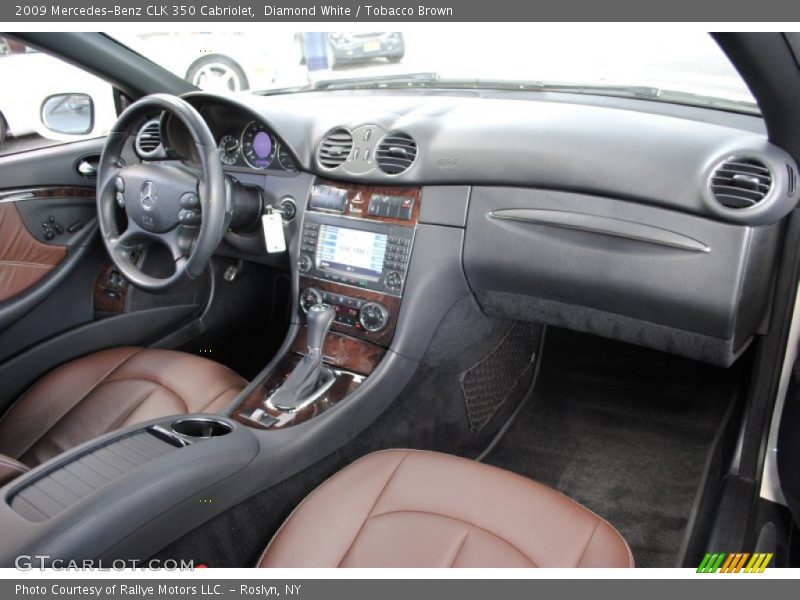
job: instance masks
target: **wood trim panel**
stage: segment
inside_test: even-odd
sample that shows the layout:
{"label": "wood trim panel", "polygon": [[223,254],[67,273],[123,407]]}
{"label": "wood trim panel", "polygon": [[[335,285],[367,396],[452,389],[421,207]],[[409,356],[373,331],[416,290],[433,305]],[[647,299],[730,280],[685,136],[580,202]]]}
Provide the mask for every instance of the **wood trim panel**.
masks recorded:
{"label": "wood trim panel", "polygon": [[[323,348],[323,353],[326,363],[336,367],[364,375],[369,375],[378,365],[386,353],[386,349],[378,345],[349,336],[331,332],[326,338]],[[307,350],[307,329],[303,328],[294,341],[291,347],[291,351],[298,354],[305,354]]]}
{"label": "wood trim panel", "polygon": [[75,186],[49,186],[45,187],[37,187],[18,189],[4,190],[0,191],[0,202],[11,202],[53,198],[96,198],[96,193],[95,188]]}
{"label": "wood trim panel", "polygon": [[[409,227],[415,227],[419,220],[420,209],[421,187],[376,186],[355,184],[318,178],[314,185],[327,185],[347,190],[347,201],[344,213],[306,208],[312,212],[337,216],[345,216]],[[368,215],[367,210],[370,198],[374,194],[410,197],[415,199],[412,211],[411,220],[405,220],[396,218]]]}
{"label": "wood trim panel", "polygon": [[[332,332],[328,334],[323,349],[326,365],[348,372],[339,375],[327,394],[312,405],[296,413],[285,413],[267,407],[265,401],[268,395],[285,380],[306,352],[306,332],[305,327],[294,340],[289,354],[281,361],[273,372],[251,392],[237,408],[233,418],[248,426],[263,429],[278,429],[300,424],[321,413],[341,401],[361,384],[360,377],[366,377],[375,369],[384,357],[386,350],[378,345],[351,337]],[[267,426],[246,417],[259,407],[278,422]]]}
{"label": "wood trim panel", "polygon": [[[333,384],[326,394],[314,403],[295,413],[285,413],[281,411],[268,408],[265,401],[270,392],[280,385],[301,359],[300,355],[292,353],[284,358],[272,374],[261,384],[251,392],[238,408],[233,418],[244,425],[260,429],[281,429],[300,424],[324,412],[342,400],[360,386],[362,382],[360,377],[345,373],[337,377]],[[252,410],[262,408],[267,416],[277,420],[269,425],[249,419],[246,415],[252,414]]]}
{"label": "wood trim panel", "polygon": [[102,266],[95,280],[93,288],[93,311],[96,313],[104,313],[108,315],[120,314],[124,312],[125,302],[129,286],[127,280],[122,287],[116,287],[111,285],[108,280],[109,274],[116,267],[110,262],[106,262]]}

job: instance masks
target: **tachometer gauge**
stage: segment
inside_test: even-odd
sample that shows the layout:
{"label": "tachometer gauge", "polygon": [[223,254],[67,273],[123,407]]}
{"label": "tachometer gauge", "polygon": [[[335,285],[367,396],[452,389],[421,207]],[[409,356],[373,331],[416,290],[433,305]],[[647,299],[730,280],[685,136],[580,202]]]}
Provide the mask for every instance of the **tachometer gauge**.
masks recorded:
{"label": "tachometer gauge", "polygon": [[297,171],[297,166],[288,150],[284,146],[280,145],[277,152],[277,157],[278,163],[284,170],[289,172],[293,172]]}
{"label": "tachometer gauge", "polygon": [[220,140],[218,148],[221,162],[227,165],[232,165],[236,163],[240,153],[240,144],[238,139],[232,135],[228,134],[223,136]]}
{"label": "tachometer gauge", "polygon": [[274,157],[276,148],[275,140],[263,125],[253,121],[246,126],[242,134],[241,143],[243,156],[247,164],[253,168],[264,169],[269,167]]}

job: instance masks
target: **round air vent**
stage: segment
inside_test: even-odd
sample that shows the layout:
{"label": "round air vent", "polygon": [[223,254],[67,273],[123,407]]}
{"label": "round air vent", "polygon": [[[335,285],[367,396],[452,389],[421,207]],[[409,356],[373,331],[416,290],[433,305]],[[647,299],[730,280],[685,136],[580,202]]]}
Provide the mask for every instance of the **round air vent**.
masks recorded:
{"label": "round air vent", "polygon": [[335,168],[345,162],[350,154],[353,146],[353,139],[351,133],[346,129],[340,127],[329,132],[322,141],[318,149],[318,160],[322,166],[331,169]]}
{"label": "round air vent", "polygon": [[139,131],[136,137],[135,143],[136,151],[141,157],[146,158],[155,155],[161,146],[161,132],[160,119],[156,118],[145,123]]}
{"label": "round air vent", "polygon": [[381,170],[388,174],[393,175],[399,174],[405,171],[411,166],[415,159],[417,154],[417,148],[415,140],[405,132],[391,132],[384,137],[378,145],[375,152],[376,161]]}
{"label": "round air vent", "polygon": [[712,174],[709,186],[711,193],[720,204],[728,208],[737,209],[748,208],[757,204],[765,198],[772,188],[773,180],[772,174],[769,168],[762,160],[749,157],[734,156],[722,163]]}

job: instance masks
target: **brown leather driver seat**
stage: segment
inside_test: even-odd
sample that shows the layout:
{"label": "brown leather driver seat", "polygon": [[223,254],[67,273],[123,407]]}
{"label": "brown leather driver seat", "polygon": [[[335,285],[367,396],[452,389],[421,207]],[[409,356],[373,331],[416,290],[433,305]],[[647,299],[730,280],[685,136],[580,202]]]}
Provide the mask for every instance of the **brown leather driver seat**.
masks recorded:
{"label": "brown leather driver seat", "polygon": [[0,455],[0,481],[0,485],[25,471],[93,438],[126,426],[164,416],[200,412],[216,412],[230,402],[248,384],[245,380],[226,367],[207,359],[176,351],[130,347],[121,347],[98,352],[64,364],[42,378],[23,395],[0,420]]}
{"label": "brown leather driver seat", "polygon": [[633,559],[626,541],[609,523],[574,501],[545,486],[515,474],[471,460],[436,453],[413,450],[389,450],[368,455],[339,472],[309,495],[286,521],[261,556],[260,567],[633,567]]}

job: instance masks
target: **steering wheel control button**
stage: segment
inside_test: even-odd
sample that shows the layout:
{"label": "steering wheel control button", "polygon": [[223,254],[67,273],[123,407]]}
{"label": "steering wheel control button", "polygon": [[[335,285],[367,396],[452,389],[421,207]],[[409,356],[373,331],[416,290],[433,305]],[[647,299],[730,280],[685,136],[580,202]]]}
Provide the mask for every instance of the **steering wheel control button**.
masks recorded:
{"label": "steering wheel control button", "polygon": [[125,185],[124,180],[121,176],[117,176],[115,180],[115,187],[117,191],[117,192],[122,193],[125,191]]}
{"label": "steering wheel control button", "polygon": [[193,209],[198,208],[200,203],[199,198],[195,192],[189,192],[182,195],[180,201],[180,206],[185,209]]}
{"label": "steering wheel control button", "polygon": [[191,226],[198,225],[201,220],[199,212],[191,210],[185,209],[181,209],[178,214],[178,222],[183,225],[187,225]]}
{"label": "steering wheel control button", "polygon": [[117,192],[115,198],[117,204],[120,208],[124,208],[125,206],[125,198],[123,193],[121,192]]}

